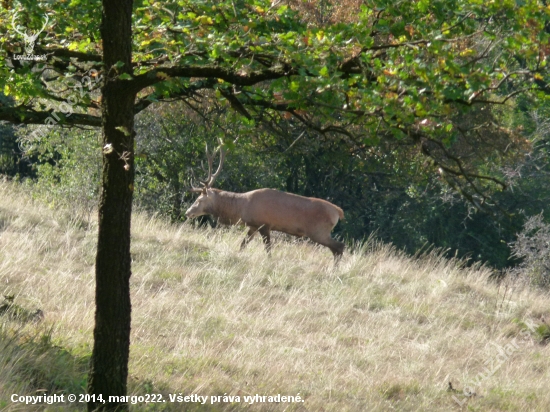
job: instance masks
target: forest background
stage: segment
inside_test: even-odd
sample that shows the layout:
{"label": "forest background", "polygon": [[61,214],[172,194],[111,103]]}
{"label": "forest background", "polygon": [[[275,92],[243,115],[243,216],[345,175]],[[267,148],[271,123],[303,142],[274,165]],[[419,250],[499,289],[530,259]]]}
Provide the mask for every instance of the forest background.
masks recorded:
{"label": "forest background", "polygon": [[[186,221],[183,212],[195,198],[188,190],[193,171],[200,176],[206,142],[213,149],[221,139],[232,149],[217,186],[225,190],[239,192],[268,187],[329,200],[345,209],[347,219],[335,229],[339,236],[350,241],[364,239],[372,234],[412,254],[430,247],[442,248],[448,255],[483,262],[500,269],[517,265],[522,257],[514,255],[513,243],[530,217],[537,219],[539,230],[549,220],[545,207],[550,196],[548,151],[550,123],[548,119],[547,86],[543,79],[547,47],[540,47],[549,29],[546,22],[542,33],[533,25],[533,38],[479,36],[479,21],[453,47],[452,53],[465,67],[442,68],[443,63],[432,66],[433,55],[404,56],[401,65],[404,69],[382,67],[383,60],[392,58],[385,53],[373,60],[381,72],[373,74],[380,87],[372,89],[381,99],[399,100],[418,131],[438,134],[440,149],[429,148],[409,131],[384,130],[384,117],[375,120],[374,126],[351,137],[320,128],[319,113],[300,109],[300,105],[281,113],[249,113],[224,89],[184,99],[170,98],[171,84],[154,92],[166,95],[168,103],[149,107],[137,116],[135,200],[138,208],[177,221]],[[77,205],[92,214],[98,202],[101,177],[102,139],[100,130],[91,128],[53,128],[28,141],[36,127],[3,123],[0,130],[0,173],[30,186],[35,195],[52,205]],[[319,0],[281,3],[271,9],[287,11],[287,3],[306,26],[323,27],[345,25],[352,30],[363,17],[360,11],[371,13],[369,28],[391,43],[415,38],[414,28],[402,19],[383,19],[357,1],[334,2]],[[537,46],[541,57],[538,68],[531,68],[517,55],[508,57],[508,67],[499,66],[493,79],[486,74],[476,79],[465,79],[467,98],[478,99],[475,88],[482,86],[488,103],[464,104],[448,89],[435,98],[416,84],[415,97],[398,90],[398,84],[417,74],[427,83],[446,81],[439,76],[445,71],[472,71],[473,64],[489,65],[522,41],[522,48]],[[290,84],[294,91],[273,93],[280,103],[292,102],[300,85]],[[13,86],[6,83],[1,99],[4,106],[15,106]],[[443,99],[443,112],[432,118],[426,100]],[[327,100],[326,109],[334,119],[347,109]],[[419,1],[416,12],[420,14],[428,10],[428,4]],[[431,7],[442,14],[448,12],[436,1]],[[160,42],[158,33],[141,44]],[[200,31],[209,28],[212,22],[198,22]],[[74,43],[73,48],[84,49],[90,45]],[[261,17],[267,10],[250,8]],[[503,104],[492,104],[491,99],[498,96]],[[253,22],[243,30],[252,30],[254,16],[246,16]],[[476,182],[476,172],[488,178]],[[331,79],[325,74],[328,92]],[[379,13],[385,5],[378,4]]]}

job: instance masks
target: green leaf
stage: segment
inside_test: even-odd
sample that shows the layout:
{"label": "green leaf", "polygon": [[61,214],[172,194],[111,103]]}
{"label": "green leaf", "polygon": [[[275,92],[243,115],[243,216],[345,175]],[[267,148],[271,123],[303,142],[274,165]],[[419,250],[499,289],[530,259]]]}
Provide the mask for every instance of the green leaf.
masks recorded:
{"label": "green leaf", "polygon": [[118,126],[116,127],[115,128],[115,129],[120,131],[126,136],[130,136],[130,133],[128,129],[124,126]]}

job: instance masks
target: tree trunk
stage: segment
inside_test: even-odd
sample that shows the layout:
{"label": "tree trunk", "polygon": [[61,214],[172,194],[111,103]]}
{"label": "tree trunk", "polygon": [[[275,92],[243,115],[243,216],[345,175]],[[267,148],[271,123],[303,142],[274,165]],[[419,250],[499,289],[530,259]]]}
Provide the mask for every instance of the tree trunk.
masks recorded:
{"label": "tree trunk", "polygon": [[[127,404],[122,397],[127,395],[127,383],[130,337],[131,309],[129,280],[131,275],[130,234],[134,172],[134,108],[135,93],[124,86],[124,81],[117,78],[120,73],[131,73],[131,25],[133,0],[103,0],[103,11],[101,29],[103,44],[104,78],[105,83],[102,89],[102,106],[104,154],[103,158],[102,187],[99,209],[99,227],[96,263],[96,304],[94,340],[88,383],[88,392],[93,400],[88,403],[88,410],[127,410]],[[101,394],[103,401],[96,399]]]}

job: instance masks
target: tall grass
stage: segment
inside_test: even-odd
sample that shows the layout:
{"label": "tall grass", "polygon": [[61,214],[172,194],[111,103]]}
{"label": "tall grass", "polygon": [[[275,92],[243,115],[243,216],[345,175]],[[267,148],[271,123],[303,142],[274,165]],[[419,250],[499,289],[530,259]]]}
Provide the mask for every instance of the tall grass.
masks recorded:
{"label": "tall grass", "polygon": [[[132,338],[129,385],[131,394],[161,393],[167,403],[133,405],[132,410],[371,411],[438,411],[461,410],[497,411],[512,410],[547,411],[549,403],[550,358],[543,334],[550,307],[548,296],[518,285],[490,281],[491,269],[484,267],[467,267],[463,262],[445,259],[435,252],[413,258],[375,240],[354,247],[335,268],[330,251],[304,242],[290,242],[282,236],[276,239],[271,257],[267,256],[260,240],[255,240],[243,251],[238,251],[244,232],[239,228],[195,230],[189,225],[175,225],[137,213],[132,221]],[[0,314],[0,408],[10,410],[32,410],[10,401],[11,394],[84,393],[87,363],[91,352],[94,305],[95,222],[80,222],[71,211],[51,210],[34,202],[14,185],[0,183],[0,293],[10,296],[23,314],[42,310],[44,320]],[[168,395],[240,395],[241,402],[207,405],[170,403]],[[297,403],[244,403],[244,395],[279,395],[301,395],[306,401]],[[511,342],[515,348],[491,374],[480,380],[479,376]],[[59,410],[79,409],[74,405],[56,405]]]}

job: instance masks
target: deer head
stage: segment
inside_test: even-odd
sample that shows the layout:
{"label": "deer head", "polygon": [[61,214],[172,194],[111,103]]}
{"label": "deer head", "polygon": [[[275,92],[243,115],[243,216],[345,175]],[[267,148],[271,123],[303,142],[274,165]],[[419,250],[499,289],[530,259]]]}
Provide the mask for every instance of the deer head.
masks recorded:
{"label": "deer head", "polygon": [[39,35],[45,28],[49,20],[48,16],[46,14],[46,20],[42,28],[38,32],[32,33],[32,31],[30,35],[25,32],[20,31],[17,26],[15,22],[17,16],[16,12],[12,18],[12,24],[13,28],[16,32],[22,36],[25,44],[24,48],[27,55],[31,55],[34,49],[35,43]]}
{"label": "deer head", "polygon": [[[208,176],[206,180],[200,181],[202,188],[194,187],[192,182],[190,192],[199,192],[200,196],[196,200],[186,212],[185,214],[188,218],[192,218],[207,214],[212,214],[216,203],[216,193],[208,190],[212,187],[215,180],[219,174],[222,168],[224,160],[225,152],[221,146],[214,154],[210,154],[206,146],[206,153],[208,164]],[[213,158],[218,150],[220,153],[220,161],[216,172],[212,175],[212,170]]]}

